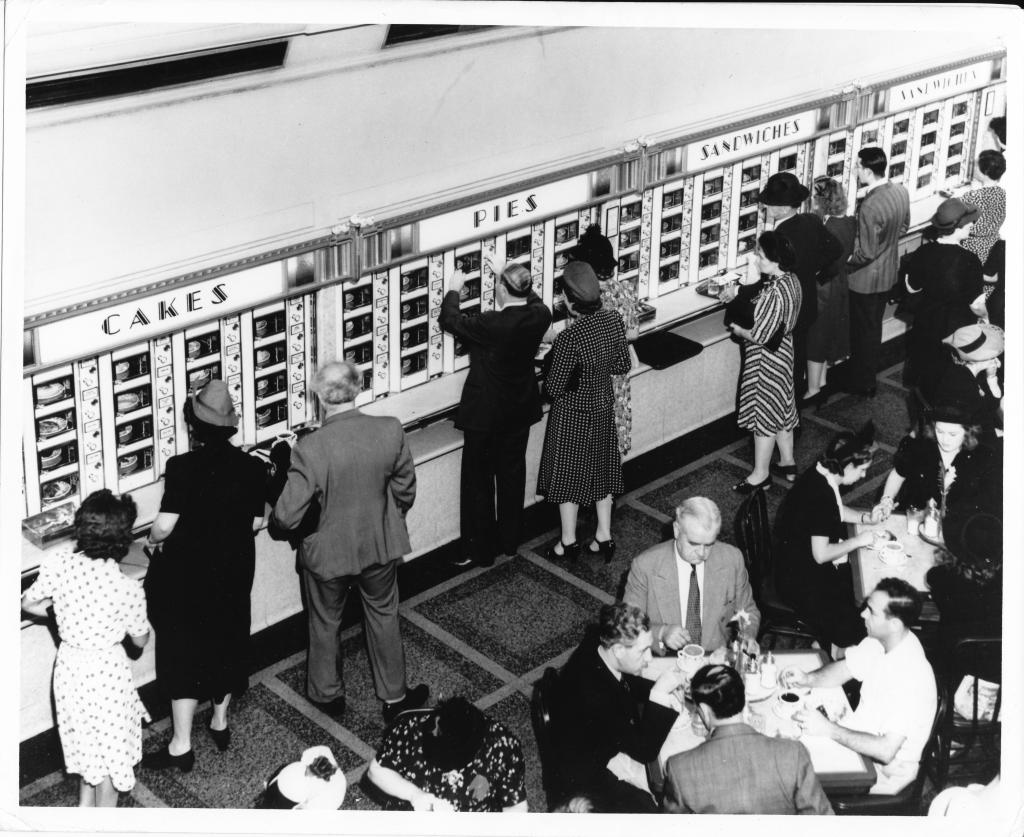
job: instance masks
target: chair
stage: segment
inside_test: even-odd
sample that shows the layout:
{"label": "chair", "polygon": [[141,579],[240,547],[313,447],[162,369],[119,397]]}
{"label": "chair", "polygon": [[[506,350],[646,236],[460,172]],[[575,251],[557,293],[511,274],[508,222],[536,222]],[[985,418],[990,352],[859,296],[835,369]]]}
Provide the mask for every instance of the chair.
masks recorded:
{"label": "chair", "polygon": [[946,716],[950,699],[941,674],[936,674],[937,701],[935,714],[930,733],[921,756],[921,761],[916,778],[904,789],[893,795],[872,795],[867,793],[856,796],[829,798],[836,815],[874,815],[878,816],[901,815],[922,815],[922,798],[925,779],[931,770],[938,764],[941,751],[949,746],[943,735],[943,721]]}
{"label": "chair", "polygon": [[[951,765],[958,768],[957,780],[968,777],[988,782],[1000,769],[998,744],[1001,732],[999,717],[1001,706],[1001,684],[997,690],[992,721],[979,718],[979,689],[974,689],[971,717],[961,716],[955,709],[953,698],[960,683],[965,677],[1001,681],[1001,637],[965,637],[955,643],[949,655],[945,681],[949,700],[946,714],[943,720],[943,736],[945,745],[940,753],[936,771],[936,782],[940,788],[945,785]],[[975,744],[979,744],[981,752],[972,752]],[[959,745],[956,750],[952,750],[954,741]]]}
{"label": "chair", "polygon": [[768,517],[767,506],[763,491],[758,490],[747,496],[740,505],[734,524],[734,531],[737,543],[745,558],[745,564],[756,603],[762,616],[761,635],[772,634],[818,641],[818,632],[778,595],[774,582],[771,528]]}
{"label": "chair", "polygon": [[531,701],[531,717],[534,734],[537,742],[542,771],[542,783],[550,808],[561,800],[562,788],[558,778],[554,749],[555,732],[554,728],[558,715],[557,708],[557,697],[559,686],[559,674],[556,668],[547,667],[540,680],[535,683]]}

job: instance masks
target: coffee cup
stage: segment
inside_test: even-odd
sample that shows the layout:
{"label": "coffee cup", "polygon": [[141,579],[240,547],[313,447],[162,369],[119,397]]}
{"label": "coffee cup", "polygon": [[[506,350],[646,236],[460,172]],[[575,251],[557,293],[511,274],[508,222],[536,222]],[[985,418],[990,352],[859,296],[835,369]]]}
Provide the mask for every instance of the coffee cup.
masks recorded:
{"label": "coffee cup", "polygon": [[879,552],[882,562],[891,565],[898,565],[903,563],[905,559],[905,554],[903,544],[898,541],[889,541],[880,548]]}
{"label": "coffee cup", "polygon": [[802,699],[800,695],[792,691],[784,691],[779,695],[777,704],[779,714],[786,718],[792,717],[795,712],[801,708],[802,704]]}
{"label": "coffee cup", "polygon": [[702,646],[692,643],[686,645],[677,652],[677,664],[680,670],[691,676],[704,665],[704,650]]}

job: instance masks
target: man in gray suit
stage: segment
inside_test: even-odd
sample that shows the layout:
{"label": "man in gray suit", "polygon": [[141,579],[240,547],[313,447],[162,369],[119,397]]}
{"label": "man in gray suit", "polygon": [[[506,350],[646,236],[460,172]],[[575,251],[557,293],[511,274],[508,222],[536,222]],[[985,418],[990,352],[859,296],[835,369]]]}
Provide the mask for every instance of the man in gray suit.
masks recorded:
{"label": "man in gray suit", "polygon": [[710,732],[707,740],[695,748],[672,756],[667,762],[663,806],[665,813],[730,814],[833,814],[832,808],[813,769],[807,750],[799,741],[766,737],[743,722],[744,688],[740,675],[730,666],[712,665],[699,669],[691,682],[691,693],[701,719]]}
{"label": "man in gray suit", "polygon": [[674,539],[657,545],[640,554],[633,560],[627,579],[624,601],[645,611],[649,616],[654,637],[653,653],[660,655],[674,653],[689,643],[701,644],[706,651],[713,651],[727,644],[728,626],[742,611],[748,619],[745,630],[752,644],[760,623],[760,613],[754,601],[742,554],[737,548],[717,541],[721,526],[721,514],[716,504],[707,498],[694,497],[686,500],[676,509],[673,527]]}
{"label": "man in gray suit", "polygon": [[351,585],[358,586],[362,600],[370,663],[377,695],[383,702],[384,719],[389,722],[399,711],[424,705],[430,690],[423,683],[407,691],[405,661],[399,628],[397,570],[401,557],[411,550],[404,516],[415,500],[415,469],[401,423],[395,418],[364,415],[353,403],[361,387],[358,368],[347,362],[332,362],[318,370],[312,382],[324,414],[321,428],[300,440],[293,449],[287,481],[272,514],[280,528],[295,529],[315,502],[321,510],[318,520],[299,545],[299,562],[308,615],[309,646],[307,668],[307,696],[316,706],[337,719],[345,709],[339,636],[342,613]]}
{"label": "man in gray suit", "polygon": [[900,237],[907,232],[910,223],[909,196],[906,188],[887,179],[887,157],[880,147],[866,147],[858,152],[857,178],[866,188],[866,193],[857,210],[857,232],[853,251],[848,260],[849,274],[851,346],[850,369],[847,387],[853,393],[874,397],[881,349],[882,327],[887,298],[898,277]]}

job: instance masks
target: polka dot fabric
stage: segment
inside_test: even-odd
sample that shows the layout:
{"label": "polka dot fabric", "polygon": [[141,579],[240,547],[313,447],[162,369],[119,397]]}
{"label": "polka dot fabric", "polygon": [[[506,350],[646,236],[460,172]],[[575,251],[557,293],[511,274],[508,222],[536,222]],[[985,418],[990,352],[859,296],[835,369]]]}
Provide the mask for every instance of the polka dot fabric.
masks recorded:
{"label": "polka dot fabric", "polygon": [[[525,764],[519,740],[498,722],[489,721],[482,745],[471,761],[463,768],[446,772],[425,760],[422,741],[433,731],[436,715],[432,712],[412,714],[399,718],[387,733],[376,758],[381,766],[394,770],[419,788],[451,803],[457,811],[497,812],[526,800],[525,779]],[[484,776],[489,786],[488,795],[478,802],[469,787],[477,774]]]}
{"label": "polka dot fabric", "polygon": [[144,593],[139,582],[126,577],[112,559],[95,559],[65,550],[43,560],[37,579],[25,594],[28,600],[52,599],[60,638],[54,670],[54,694],[58,728],[68,773],[81,775],[92,786],[109,776],[117,791],[130,791],[135,783],[133,767],[142,757],[141,722],[150,719],[134,686],[130,663],[121,642],[126,633],[136,636],[149,632]]}

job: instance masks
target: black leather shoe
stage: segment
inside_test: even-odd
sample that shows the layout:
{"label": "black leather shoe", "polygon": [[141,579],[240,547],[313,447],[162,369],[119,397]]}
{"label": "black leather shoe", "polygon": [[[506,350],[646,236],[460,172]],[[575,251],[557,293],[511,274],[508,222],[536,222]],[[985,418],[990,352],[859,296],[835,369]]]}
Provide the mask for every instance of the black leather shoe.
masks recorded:
{"label": "black leather shoe", "polygon": [[399,701],[392,703],[384,703],[382,711],[385,723],[390,725],[401,712],[408,710],[421,708],[426,702],[429,696],[429,687],[425,684],[419,684],[411,689],[407,689],[405,696]]}
{"label": "black leather shoe", "polygon": [[230,727],[226,727],[222,730],[216,730],[208,725],[207,729],[219,752],[223,752],[227,751],[230,745],[231,735]]}
{"label": "black leather shoe", "polygon": [[143,768],[151,770],[164,770],[177,767],[183,774],[192,771],[195,761],[195,755],[191,749],[177,756],[171,755],[166,746],[160,750],[144,755],[141,762]]}
{"label": "black leather shoe", "polygon": [[323,713],[335,719],[340,719],[344,714],[346,707],[346,699],[342,696],[327,702],[320,702],[309,699],[309,702]]}
{"label": "black leather shoe", "polygon": [[767,489],[771,483],[771,475],[759,483],[750,483],[745,479],[740,481],[733,486],[733,491],[740,494],[745,495],[751,494],[758,489],[763,488]]}
{"label": "black leather shoe", "polygon": [[[567,559],[571,562],[575,562],[578,558],[580,553],[580,545],[577,541],[571,544],[564,544],[559,540],[557,544],[550,547],[547,551],[546,556],[549,561],[556,562]],[[555,550],[555,545],[560,545],[564,551],[560,554]]]}
{"label": "black leather shoe", "polygon": [[592,556],[602,556],[605,564],[610,563],[614,555],[616,549],[616,545],[614,540],[610,538],[606,541],[601,541],[595,538],[587,549],[587,553]]}
{"label": "black leather shoe", "polygon": [[773,474],[783,477],[789,482],[794,482],[797,475],[797,468],[796,464],[784,465],[776,463],[770,464],[770,469]]}

